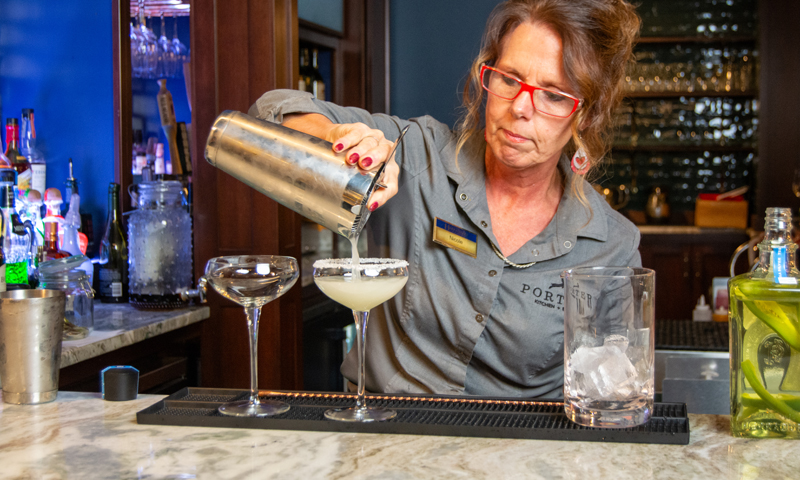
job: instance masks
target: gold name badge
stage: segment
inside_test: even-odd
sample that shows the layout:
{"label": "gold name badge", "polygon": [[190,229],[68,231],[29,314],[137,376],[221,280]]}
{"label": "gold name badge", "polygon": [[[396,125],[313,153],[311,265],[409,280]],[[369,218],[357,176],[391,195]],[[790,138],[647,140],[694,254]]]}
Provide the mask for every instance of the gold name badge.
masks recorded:
{"label": "gold name badge", "polygon": [[477,235],[464,229],[437,218],[436,217],[433,232],[433,241],[439,244],[458,251],[476,258],[477,256]]}

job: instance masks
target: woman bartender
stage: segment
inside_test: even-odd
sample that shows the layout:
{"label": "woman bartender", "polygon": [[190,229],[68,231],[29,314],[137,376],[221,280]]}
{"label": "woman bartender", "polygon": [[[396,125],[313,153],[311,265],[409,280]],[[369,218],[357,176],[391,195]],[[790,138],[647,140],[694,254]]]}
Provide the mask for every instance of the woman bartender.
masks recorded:
{"label": "woman bartender", "polygon": [[[633,7],[622,0],[510,0],[496,6],[488,21],[480,53],[473,63],[463,99],[464,114],[455,131],[428,116],[407,120],[315,100],[309,94],[293,91],[271,91],[259,98],[250,114],[329,140],[345,161],[371,171],[387,160],[391,144],[407,124],[411,126],[394,158],[389,159],[383,181],[388,187],[374,194],[369,207],[373,212],[366,226],[370,256],[408,259],[410,279],[402,292],[373,311],[367,334],[367,390],[377,392],[432,393],[559,398],[563,383],[563,315],[565,299],[561,271],[583,265],[640,265],[638,229],[614,210],[583,179],[599,165],[606,151],[612,113],[622,97],[621,82],[640,23]],[[341,367],[346,378],[357,379],[357,354],[352,350]]]}

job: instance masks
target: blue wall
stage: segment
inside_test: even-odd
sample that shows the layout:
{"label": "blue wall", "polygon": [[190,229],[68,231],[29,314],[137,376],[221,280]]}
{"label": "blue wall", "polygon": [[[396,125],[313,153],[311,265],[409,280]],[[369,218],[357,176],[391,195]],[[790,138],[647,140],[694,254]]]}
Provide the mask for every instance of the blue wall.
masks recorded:
{"label": "blue wall", "polygon": [[3,128],[7,117],[21,117],[21,108],[34,107],[38,146],[47,161],[47,187],[56,187],[64,191],[64,181],[68,175],[68,158],[74,158],[74,176],[78,179],[83,211],[93,214],[95,236],[103,234],[107,205],[107,185],[114,179],[114,134],[113,103],[111,4],[108,0],[0,0],[0,110]]}
{"label": "blue wall", "polygon": [[394,0],[390,6],[390,36],[391,114],[406,118],[429,115],[452,126],[457,118],[461,96],[471,62],[479,51],[481,38],[488,16],[499,0],[473,0],[466,2],[462,0]]}

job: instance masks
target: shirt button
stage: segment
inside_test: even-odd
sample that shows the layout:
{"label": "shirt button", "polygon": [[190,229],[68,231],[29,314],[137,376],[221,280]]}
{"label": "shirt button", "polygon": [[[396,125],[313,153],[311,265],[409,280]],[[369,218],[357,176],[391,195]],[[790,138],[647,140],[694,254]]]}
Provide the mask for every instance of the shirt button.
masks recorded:
{"label": "shirt button", "polygon": [[480,222],[480,223],[482,227],[487,228],[485,227],[489,227],[488,226],[487,222],[483,221]]}
{"label": "shirt button", "polygon": [[477,314],[475,318],[475,320],[479,323],[483,322],[484,318],[482,314]]}
{"label": "shirt button", "polygon": [[466,201],[468,198],[467,194],[463,193],[461,195],[460,193],[460,198],[462,201]]}
{"label": "shirt button", "polygon": [[571,248],[572,244],[571,241],[565,241],[564,243],[564,247],[567,248]]}
{"label": "shirt button", "polygon": [[494,270],[492,270],[488,272],[489,276],[492,277],[496,276],[497,274],[498,273]]}

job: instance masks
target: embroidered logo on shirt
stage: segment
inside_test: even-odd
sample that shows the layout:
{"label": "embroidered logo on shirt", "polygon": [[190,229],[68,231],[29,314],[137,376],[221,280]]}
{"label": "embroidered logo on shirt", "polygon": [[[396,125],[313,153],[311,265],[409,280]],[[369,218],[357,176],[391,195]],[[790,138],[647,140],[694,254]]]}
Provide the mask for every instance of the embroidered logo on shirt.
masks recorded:
{"label": "embroidered logo on shirt", "polygon": [[543,283],[542,286],[537,286],[523,283],[521,287],[520,293],[525,294],[529,294],[534,297],[533,302],[537,305],[550,309],[556,309],[560,311],[564,311],[564,281],[562,277],[558,283],[553,283],[548,281]]}
{"label": "embroidered logo on shirt", "polygon": [[433,241],[441,245],[448,247],[476,258],[477,256],[477,235],[464,229],[435,217],[435,222],[433,232]]}

